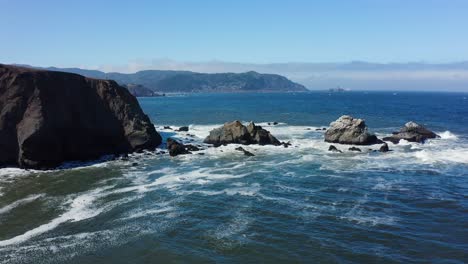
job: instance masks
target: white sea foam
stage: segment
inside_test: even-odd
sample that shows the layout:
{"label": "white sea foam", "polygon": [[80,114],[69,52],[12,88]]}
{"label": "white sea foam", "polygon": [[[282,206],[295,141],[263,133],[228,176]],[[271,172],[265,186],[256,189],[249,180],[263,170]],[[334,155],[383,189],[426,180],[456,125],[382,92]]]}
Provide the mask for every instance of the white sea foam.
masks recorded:
{"label": "white sea foam", "polygon": [[438,163],[436,162],[445,163],[461,163],[468,164],[468,149],[449,149],[445,150],[440,150],[434,151],[424,150],[414,153],[415,157],[424,162],[429,163]]}
{"label": "white sea foam", "polygon": [[445,132],[437,133],[440,137],[442,139],[451,139],[453,140],[458,139],[458,136],[454,134],[449,131],[443,131]]}
{"label": "white sea foam", "polygon": [[44,194],[37,194],[35,195],[30,195],[22,199],[16,201],[12,203],[1,208],[0,209],[0,215],[8,212],[17,207],[22,205],[33,201],[39,198],[44,196]]}
{"label": "white sea foam", "polygon": [[68,201],[70,209],[61,215],[53,219],[49,222],[28,231],[22,234],[12,238],[5,240],[0,241],[0,247],[7,246],[24,242],[31,238],[49,231],[54,229],[59,226],[59,225],[68,221],[75,222],[91,218],[101,213],[102,209],[96,208],[92,208],[92,206],[99,194],[104,189],[96,189],[96,190],[82,194]]}
{"label": "white sea foam", "polygon": [[229,222],[222,224],[216,228],[215,228],[214,232],[209,232],[211,236],[218,240],[218,246],[221,246],[223,248],[231,248],[240,245],[244,243],[244,239],[249,235],[247,231],[251,224],[253,220],[248,216],[241,212],[238,212]]}

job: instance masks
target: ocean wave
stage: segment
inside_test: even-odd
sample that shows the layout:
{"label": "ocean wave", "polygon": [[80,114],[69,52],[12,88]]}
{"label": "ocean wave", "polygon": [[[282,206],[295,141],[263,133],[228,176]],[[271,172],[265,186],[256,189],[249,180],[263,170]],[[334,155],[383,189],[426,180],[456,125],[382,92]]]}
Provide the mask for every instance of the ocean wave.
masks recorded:
{"label": "ocean wave", "polygon": [[22,205],[33,201],[44,196],[44,194],[38,194],[34,195],[30,195],[22,199],[20,199],[12,203],[1,208],[0,209],[0,215],[3,214],[4,214],[12,210],[17,207]]}
{"label": "ocean wave", "polygon": [[79,195],[74,198],[70,199],[67,203],[69,207],[69,210],[47,223],[30,230],[22,234],[9,239],[0,241],[0,247],[8,246],[24,242],[36,236],[44,233],[54,229],[63,223],[70,221],[75,222],[83,220],[94,217],[101,213],[102,209],[93,207],[93,204],[98,197],[100,193],[105,189],[100,188],[89,192]]}
{"label": "ocean wave", "polygon": [[443,131],[445,132],[437,133],[440,137],[442,139],[450,139],[454,140],[458,139],[458,136],[454,134],[449,131]]}

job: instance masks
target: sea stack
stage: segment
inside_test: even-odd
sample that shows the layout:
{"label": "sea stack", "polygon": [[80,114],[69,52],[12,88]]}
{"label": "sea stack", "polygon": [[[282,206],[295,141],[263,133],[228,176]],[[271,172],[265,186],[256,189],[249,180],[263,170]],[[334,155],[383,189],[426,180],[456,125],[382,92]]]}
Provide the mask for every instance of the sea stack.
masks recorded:
{"label": "sea stack", "polygon": [[152,150],[161,143],[161,138],[148,118],[143,112],[134,96],[130,94],[128,90],[113,81],[87,78],[76,74],[41,70],[5,65],[0,64],[0,166],[17,166],[27,168],[47,169],[55,167],[66,161],[85,160],[92,160],[108,154],[122,154],[147,149]]}
{"label": "sea stack", "polygon": [[325,133],[325,142],[344,144],[363,145],[369,145],[383,143],[374,135],[369,133],[366,125],[364,120],[351,117],[352,116],[344,115],[338,119],[330,124],[330,126]]}
{"label": "sea stack", "polygon": [[229,123],[225,123],[222,127],[217,128],[211,131],[210,132],[209,136],[205,138],[204,143],[213,144],[217,146],[225,144],[240,144],[247,145],[251,144],[268,145],[281,145],[281,142],[272,135],[266,130],[261,127],[256,125],[252,122],[246,127],[239,121],[234,121]]}

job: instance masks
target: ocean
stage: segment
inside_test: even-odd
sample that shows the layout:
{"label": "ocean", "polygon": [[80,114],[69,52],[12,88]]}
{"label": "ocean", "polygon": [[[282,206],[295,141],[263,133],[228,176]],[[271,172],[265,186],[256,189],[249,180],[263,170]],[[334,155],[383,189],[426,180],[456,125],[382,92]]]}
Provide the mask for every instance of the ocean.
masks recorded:
{"label": "ocean", "polygon": [[[84,163],[69,163],[57,170],[39,171],[10,168],[0,169],[0,263],[429,263],[468,263],[468,93],[390,92],[353,92],[338,93],[318,92],[305,93],[213,94],[195,94],[138,99],[164,139],[170,137],[200,145],[211,129],[233,120],[254,121],[282,141],[291,141],[292,147],[251,145],[242,147],[256,155],[249,158],[236,150],[236,145],[209,148],[193,154],[171,157],[150,152],[130,155],[129,159],[107,160]],[[350,146],[335,144],[343,153],[329,152],[321,129],[344,114],[365,119],[370,131],[381,137],[397,130],[409,121],[421,123],[441,136],[424,144],[405,142],[396,145],[389,143],[391,153],[372,152],[380,146],[360,146],[362,153],[346,151]],[[177,132],[163,127],[189,126],[189,132]]]}

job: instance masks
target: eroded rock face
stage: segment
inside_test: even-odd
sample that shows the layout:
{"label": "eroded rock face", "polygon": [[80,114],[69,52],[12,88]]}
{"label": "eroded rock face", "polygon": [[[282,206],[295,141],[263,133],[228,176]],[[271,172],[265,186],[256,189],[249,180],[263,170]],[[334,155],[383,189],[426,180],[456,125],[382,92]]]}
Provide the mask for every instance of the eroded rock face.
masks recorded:
{"label": "eroded rock face", "polygon": [[392,136],[383,138],[384,141],[389,141],[396,144],[402,139],[406,140],[410,142],[415,142],[424,143],[428,139],[435,138],[439,137],[439,136],[425,127],[412,121],[407,123],[401,128],[399,132],[394,132]]}
{"label": "eroded rock face", "polygon": [[210,132],[209,136],[205,138],[204,143],[213,144],[217,146],[225,144],[233,144],[231,143],[248,145],[250,144],[271,145],[279,145],[282,143],[267,131],[260,126],[256,126],[252,121],[246,128],[242,123],[238,121],[233,122],[224,124],[223,126],[215,129]]}
{"label": "eroded rock face", "polygon": [[30,168],[53,168],[65,161],[78,160],[92,160],[108,154],[119,154],[155,148],[161,143],[161,138],[148,118],[141,109],[135,97],[114,81],[93,79],[74,74],[40,70],[4,65],[0,65],[0,166],[16,166]]}
{"label": "eroded rock face", "polygon": [[370,134],[365,123],[363,119],[357,119],[350,116],[344,115],[337,120],[331,123],[329,129],[325,133],[325,141],[332,143],[348,144],[359,145],[369,145],[381,143],[382,141],[378,139],[375,135]]}

